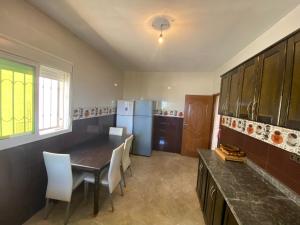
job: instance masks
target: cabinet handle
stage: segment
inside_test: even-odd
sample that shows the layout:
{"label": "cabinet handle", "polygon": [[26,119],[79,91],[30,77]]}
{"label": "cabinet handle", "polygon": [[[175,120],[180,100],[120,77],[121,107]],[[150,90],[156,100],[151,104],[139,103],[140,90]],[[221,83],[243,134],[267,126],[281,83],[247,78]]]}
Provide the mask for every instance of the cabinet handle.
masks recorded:
{"label": "cabinet handle", "polygon": [[252,116],[251,114],[252,118],[250,119],[254,120],[256,116],[256,107],[258,102],[255,100],[255,97],[254,100],[252,107]]}
{"label": "cabinet handle", "polygon": [[225,107],[225,113],[227,116],[228,112],[228,107],[229,97],[227,97]]}
{"label": "cabinet handle", "polygon": [[213,185],[210,190],[210,196],[213,201],[213,196],[216,190]]}
{"label": "cabinet handle", "polygon": [[203,168],[203,164],[201,162],[200,166],[200,170],[199,168],[200,174]]}
{"label": "cabinet handle", "polygon": [[248,119],[252,119],[251,118],[250,106],[252,109],[251,104],[252,106],[252,101],[251,100],[247,106],[247,109]]}
{"label": "cabinet handle", "polygon": [[240,103],[239,96],[236,102],[236,111],[235,116],[238,117],[239,101]]}

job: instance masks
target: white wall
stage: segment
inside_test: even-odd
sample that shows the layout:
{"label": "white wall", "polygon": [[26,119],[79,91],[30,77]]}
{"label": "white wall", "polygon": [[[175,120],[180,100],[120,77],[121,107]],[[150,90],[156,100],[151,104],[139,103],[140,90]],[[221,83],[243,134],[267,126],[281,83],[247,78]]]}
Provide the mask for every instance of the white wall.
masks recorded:
{"label": "white wall", "polygon": [[[183,111],[184,107],[185,95],[189,94],[194,95],[211,95],[217,92],[213,87],[214,78],[212,74],[208,73],[192,72],[126,72],[124,76],[124,86],[123,97],[126,99],[140,99],[140,98],[163,101],[167,103],[166,105],[163,105],[163,109],[168,110],[174,110]],[[168,89],[169,86],[172,89]]]}
{"label": "white wall", "polygon": [[[24,1],[16,0],[0,0],[0,34],[19,41],[66,60],[73,64],[72,85],[72,99],[73,107],[80,107],[78,106],[88,107],[111,104],[112,100],[121,98],[122,94],[122,85],[123,73],[104,58],[95,50],[79,39],[63,27],[45,15],[29,4]],[[118,83],[119,87],[114,87],[114,83]],[[26,56],[26,51],[23,56]]]}
{"label": "white wall", "polygon": [[238,65],[275,43],[286,36],[300,28],[300,5],[299,5],[279,21],[255,40],[243,49],[237,54],[215,71],[216,80],[214,88],[220,88],[220,75],[221,75]]}

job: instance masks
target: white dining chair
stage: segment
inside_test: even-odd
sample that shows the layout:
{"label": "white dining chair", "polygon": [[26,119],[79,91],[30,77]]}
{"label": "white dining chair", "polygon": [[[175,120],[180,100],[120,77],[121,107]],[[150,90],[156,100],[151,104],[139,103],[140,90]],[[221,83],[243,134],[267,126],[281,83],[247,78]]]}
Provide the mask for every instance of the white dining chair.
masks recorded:
{"label": "white dining chair", "polygon": [[126,187],[125,177],[125,173],[128,168],[130,169],[130,173],[132,177],[131,161],[130,158],[130,152],[133,140],[134,135],[132,135],[125,140],[124,149],[122,157],[121,168],[123,182],[125,187]]}
{"label": "white dining chair", "polygon": [[[113,150],[109,167],[110,168],[103,171],[100,176],[100,184],[106,187],[107,187],[109,194],[110,201],[111,203],[112,211],[114,211],[113,201],[112,198],[112,194],[115,189],[119,184],[120,188],[122,197],[123,195],[123,190],[121,182],[122,181],[121,174],[121,164],[122,156],[124,148],[124,144],[120,145],[120,146]],[[90,174],[85,177],[84,182],[85,180],[85,192],[87,195],[88,191],[88,184],[91,183],[95,183],[94,175]]]}
{"label": "white dining chair", "polygon": [[115,127],[110,127],[109,130],[109,135],[122,136],[123,136],[123,131],[124,129],[123,128]]}
{"label": "white dining chair", "polygon": [[67,223],[69,219],[71,198],[73,190],[77,187],[84,181],[85,173],[76,173],[72,172],[71,163],[69,154],[59,154],[47,152],[44,151],[43,154],[45,164],[48,178],[48,182],[47,186],[46,195],[45,220],[48,216],[48,212],[50,200],[58,200],[62,201],[67,202],[67,206],[65,216],[64,224],[68,224]]}

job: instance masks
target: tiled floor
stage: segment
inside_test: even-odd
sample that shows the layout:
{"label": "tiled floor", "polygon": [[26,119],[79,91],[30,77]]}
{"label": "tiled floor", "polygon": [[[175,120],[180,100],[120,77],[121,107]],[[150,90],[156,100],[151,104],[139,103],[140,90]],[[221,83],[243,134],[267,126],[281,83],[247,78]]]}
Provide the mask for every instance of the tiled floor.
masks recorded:
{"label": "tiled floor", "polygon": [[[79,189],[74,195],[71,209],[72,213],[68,224],[111,225],[204,225],[203,219],[195,190],[197,166],[197,159],[186,157],[176,154],[154,151],[152,157],[147,157],[133,156],[132,160],[133,176],[131,177],[129,171],[126,175],[127,181],[127,185],[124,196],[120,196],[119,188],[114,192],[113,198],[115,210],[112,214],[108,198],[105,190],[101,190],[100,200],[101,208],[97,216],[93,218],[92,211],[92,193],[89,194],[89,198],[87,204],[83,200],[83,190]],[[59,203],[54,206],[47,220],[43,220],[43,209],[25,223],[26,225],[37,224],[42,224],[46,225],[53,224],[63,224],[64,214],[66,205],[63,203]]]}

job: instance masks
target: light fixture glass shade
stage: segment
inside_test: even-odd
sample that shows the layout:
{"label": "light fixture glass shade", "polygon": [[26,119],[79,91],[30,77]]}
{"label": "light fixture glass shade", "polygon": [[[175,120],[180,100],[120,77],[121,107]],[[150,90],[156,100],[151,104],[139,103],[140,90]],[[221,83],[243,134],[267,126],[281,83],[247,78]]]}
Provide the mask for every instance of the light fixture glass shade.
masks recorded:
{"label": "light fixture glass shade", "polygon": [[161,33],[158,40],[158,41],[161,45],[162,44],[164,40],[163,41],[163,37]]}

